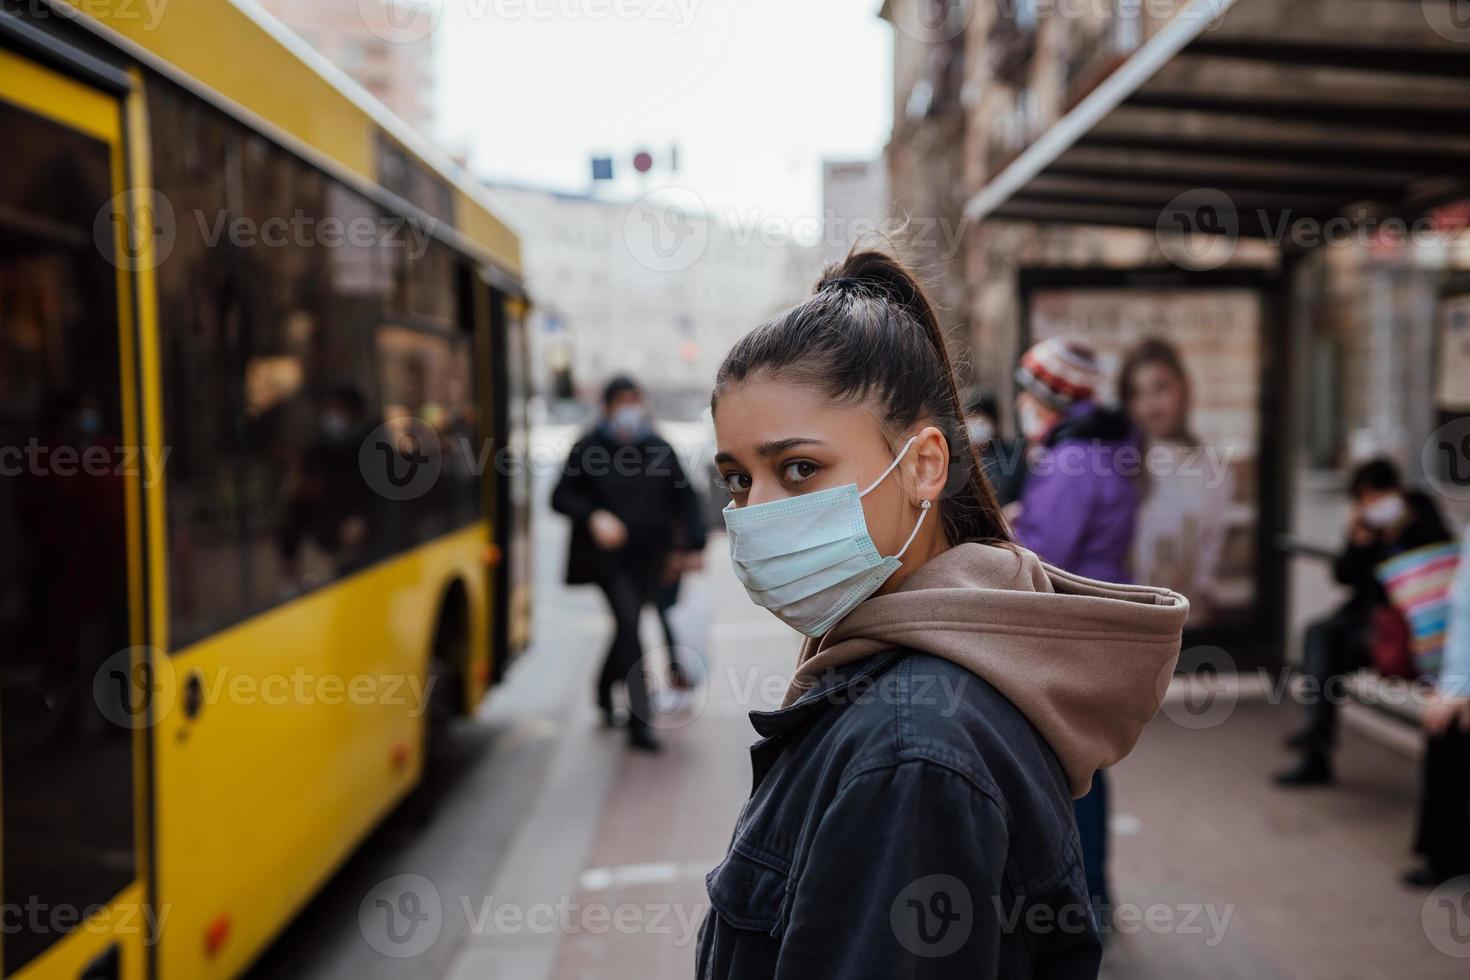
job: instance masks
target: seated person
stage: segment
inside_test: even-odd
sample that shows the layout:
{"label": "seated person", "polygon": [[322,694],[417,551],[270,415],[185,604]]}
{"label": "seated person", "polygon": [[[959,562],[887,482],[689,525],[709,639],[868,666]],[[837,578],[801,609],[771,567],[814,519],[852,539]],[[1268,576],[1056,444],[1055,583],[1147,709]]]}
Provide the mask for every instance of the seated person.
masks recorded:
{"label": "seated person", "polygon": [[1370,628],[1373,611],[1389,601],[1376,575],[1376,566],[1399,553],[1452,539],[1433,501],[1421,492],[1405,490],[1395,464],[1379,458],[1357,468],[1349,482],[1353,504],[1345,548],[1334,564],[1335,579],[1352,590],[1349,600],[1333,614],[1308,626],[1304,640],[1303,672],[1314,682],[1304,699],[1305,726],[1287,739],[1287,746],[1303,753],[1299,764],[1276,776],[1277,784],[1290,787],[1330,784],[1333,779],[1331,756],[1336,726],[1336,703],[1327,693],[1330,685],[1346,674],[1371,664]]}

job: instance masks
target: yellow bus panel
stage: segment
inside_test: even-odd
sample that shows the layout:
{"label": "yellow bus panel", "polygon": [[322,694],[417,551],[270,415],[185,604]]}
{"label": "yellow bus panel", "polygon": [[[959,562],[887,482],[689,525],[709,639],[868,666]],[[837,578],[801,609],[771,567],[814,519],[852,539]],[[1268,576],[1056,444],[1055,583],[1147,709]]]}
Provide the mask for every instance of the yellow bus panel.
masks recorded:
{"label": "yellow bus panel", "polygon": [[[425,682],[437,607],[446,587],[458,578],[471,596],[484,593],[486,526],[482,522],[224,631],[167,659],[171,678],[159,685],[174,692],[154,727],[156,766],[157,895],[171,911],[159,955],[162,976],[195,978],[225,977],[237,974],[313,894],[325,878],[417,781],[423,764],[422,725],[429,695]],[[485,646],[488,626],[482,605],[471,602],[471,643]],[[197,691],[197,708],[190,706],[191,687]]]}

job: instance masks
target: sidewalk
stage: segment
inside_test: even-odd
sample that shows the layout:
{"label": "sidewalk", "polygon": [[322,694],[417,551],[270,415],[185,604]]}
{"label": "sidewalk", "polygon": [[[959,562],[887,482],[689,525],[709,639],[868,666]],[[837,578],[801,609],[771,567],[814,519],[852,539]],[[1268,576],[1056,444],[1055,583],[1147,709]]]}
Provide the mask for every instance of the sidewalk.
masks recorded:
{"label": "sidewalk", "polygon": [[[719,614],[712,629],[711,673],[694,701],[667,716],[660,734],[666,748],[656,756],[625,751],[623,733],[603,730],[590,703],[591,683],[602,654],[602,641],[577,652],[581,676],[566,678],[574,693],[568,715],[560,721],[561,739],[540,793],[512,844],[512,856],[487,889],[495,907],[556,922],[556,928],[472,929],[447,975],[455,980],[486,977],[653,980],[694,975],[694,936],[708,907],[703,875],[721,859],[750,784],[748,745],[755,739],[745,713],[755,706],[750,697],[773,689],[788,675],[796,644],[789,629],[751,605],[730,571],[719,538],[709,549],[710,572],[686,579],[686,589],[706,589]],[[644,625],[650,645],[659,631],[651,615]]]}
{"label": "sidewalk", "polygon": [[[1194,731],[1161,716],[1150,726],[1135,753],[1113,772],[1115,931],[1109,937],[1104,976],[1132,980],[1210,978],[1446,978],[1467,976],[1470,960],[1454,960],[1432,947],[1420,922],[1427,895],[1399,888],[1396,877],[1406,864],[1417,773],[1410,761],[1350,734],[1341,750],[1339,787],[1291,794],[1271,787],[1269,773],[1289,761],[1278,742],[1295,720],[1292,707],[1243,702],[1217,727]],[[473,930],[449,975],[455,978],[514,976],[519,980],[683,980],[693,975],[695,932],[708,907],[702,875],[721,858],[750,783],[748,710],[778,700],[796,648],[790,632],[748,602],[730,574],[717,538],[705,577],[717,609],[707,701],[674,718],[661,755],[650,757],[623,751],[619,734],[600,731],[590,709],[577,699],[541,792],[513,845],[513,856],[488,889],[495,901],[520,911],[555,906],[557,929]],[[580,651],[580,659],[588,687],[601,647]]]}
{"label": "sidewalk", "polygon": [[[1222,943],[1206,947],[1208,936],[1156,935],[1147,930],[1110,936],[1106,976],[1138,980],[1186,977],[1351,978],[1358,980],[1470,976],[1470,959],[1454,959],[1437,950],[1426,937],[1421,916],[1429,894],[1400,887],[1397,876],[1408,866],[1418,774],[1414,763],[1374,742],[1348,733],[1338,755],[1338,785],[1329,789],[1282,791],[1270,783],[1270,774],[1291,762],[1280,741],[1299,721],[1293,705],[1239,703],[1224,725],[1193,732],[1160,715],[1150,726],[1136,751],[1114,770],[1114,901],[1136,905],[1206,903],[1232,911]],[[1457,952],[1470,956],[1470,939]]]}

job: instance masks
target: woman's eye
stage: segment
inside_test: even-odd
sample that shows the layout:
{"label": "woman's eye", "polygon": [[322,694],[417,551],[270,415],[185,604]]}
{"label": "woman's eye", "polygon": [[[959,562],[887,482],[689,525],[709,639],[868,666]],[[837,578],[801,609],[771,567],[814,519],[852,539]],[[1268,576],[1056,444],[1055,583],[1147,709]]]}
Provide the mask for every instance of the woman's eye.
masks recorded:
{"label": "woman's eye", "polygon": [[788,483],[799,483],[811,477],[817,470],[817,465],[809,461],[794,461],[785,465],[782,470],[782,480]]}
{"label": "woman's eye", "polygon": [[750,483],[748,475],[736,472],[723,474],[719,482],[730,494],[740,494],[748,491]]}

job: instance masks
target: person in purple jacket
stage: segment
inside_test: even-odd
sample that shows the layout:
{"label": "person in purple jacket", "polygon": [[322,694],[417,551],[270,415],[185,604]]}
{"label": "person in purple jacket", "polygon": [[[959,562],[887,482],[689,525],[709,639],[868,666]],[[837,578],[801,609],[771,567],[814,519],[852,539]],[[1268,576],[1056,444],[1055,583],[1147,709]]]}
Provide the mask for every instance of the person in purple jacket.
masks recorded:
{"label": "person in purple jacket", "polygon": [[1081,340],[1053,337],[1034,346],[1024,355],[1015,375],[1020,391],[1016,402],[1021,431],[1028,444],[1028,470],[1014,527],[1018,540],[1046,561],[1075,574],[1114,583],[1130,583],[1128,564],[1140,496],[1141,451],[1130,421],[1122,412],[1099,407],[1092,400],[1100,376],[1093,350]]}
{"label": "person in purple jacket", "polygon": [[[1137,477],[1141,469],[1141,450],[1127,415],[1095,405],[1092,397],[1101,379],[1094,350],[1082,340],[1058,337],[1039,342],[1025,353],[1016,372],[1018,425],[1028,444],[1026,472],[1013,525],[1016,541],[1052,565],[1085,577],[1125,584],[1131,581],[1128,565],[1141,493]],[[1074,804],[1090,893],[1100,921],[1106,920],[1110,904],[1106,877],[1108,801],[1104,771],[1098,770],[1089,793]]]}

